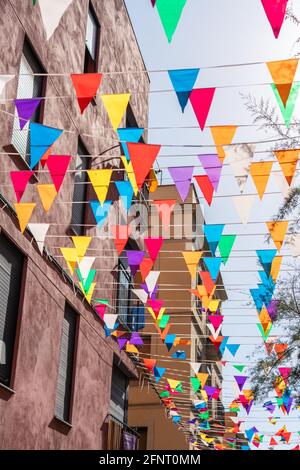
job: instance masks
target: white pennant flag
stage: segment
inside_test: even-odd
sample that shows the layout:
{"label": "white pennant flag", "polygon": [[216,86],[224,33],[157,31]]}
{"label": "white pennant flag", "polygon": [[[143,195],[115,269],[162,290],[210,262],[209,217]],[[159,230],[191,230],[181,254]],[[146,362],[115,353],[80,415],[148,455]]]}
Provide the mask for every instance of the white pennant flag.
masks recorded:
{"label": "white pennant flag", "polygon": [[231,166],[240,189],[240,192],[243,193],[249,175],[251,162],[253,158],[255,150],[255,146],[248,144],[237,144],[225,148],[226,162],[228,161]]}
{"label": "white pennant flag", "polygon": [[147,302],[148,298],[148,294],[142,289],[133,289],[132,291],[141,301],[141,302],[145,304]]}
{"label": "white pennant flag", "polygon": [[94,262],[96,258],[94,257],[85,257],[78,263],[78,267],[80,271],[81,275],[84,280],[86,280],[88,276]]}
{"label": "white pennant flag", "polygon": [[13,78],[12,76],[2,75],[0,77],[0,98],[5,98],[4,94],[4,90],[7,83]]}
{"label": "white pennant flag", "polygon": [[235,206],[237,212],[243,224],[247,224],[249,220],[252,207],[254,203],[256,196],[257,195],[241,195],[237,196],[234,196],[232,199]]}
{"label": "white pennant flag", "polygon": [[208,325],[207,323],[207,326],[211,333],[215,341],[218,338],[220,331],[222,327],[222,325],[220,325],[217,329],[216,331],[213,325],[209,323]]}
{"label": "white pennant flag", "polygon": [[201,366],[201,363],[192,362],[190,363],[191,367],[196,375],[198,374]]}
{"label": "white pennant flag", "polygon": [[50,224],[42,223],[31,223],[27,225],[35,240],[42,255],[43,254],[44,244],[46,235],[49,228]]}
{"label": "white pennant flag", "polygon": [[148,275],[145,280],[148,290],[150,294],[152,293],[157,283],[159,275],[160,275],[160,271],[151,271]]}
{"label": "white pennant flag", "polygon": [[286,179],[284,175],[281,171],[279,172],[274,171],[272,175],[273,175],[275,180],[276,180],[276,184],[279,189],[284,197],[287,197],[289,192],[290,188]]}
{"label": "white pennant flag", "polygon": [[111,330],[113,329],[116,323],[118,316],[117,314],[104,314],[103,320],[107,328]]}
{"label": "white pennant flag", "polygon": [[40,9],[43,22],[46,33],[47,40],[49,40],[58,26],[62,17],[69,6],[73,0],[39,0],[38,4],[39,4]]}

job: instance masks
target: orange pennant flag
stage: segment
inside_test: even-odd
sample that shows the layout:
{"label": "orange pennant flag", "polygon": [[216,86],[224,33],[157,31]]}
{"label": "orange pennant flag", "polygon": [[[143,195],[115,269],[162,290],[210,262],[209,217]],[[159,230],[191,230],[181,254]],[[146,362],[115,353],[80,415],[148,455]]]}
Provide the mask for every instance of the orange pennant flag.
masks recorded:
{"label": "orange pennant flag", "polygon": [[154,145],[139,143],[133,143],[127,142],[127,146],[130,157],[130,159],[135,176],[136,181],[139,191],[142,187],[146,178],[148,175],[160,150],[161,146],[159,145]]}
{"label": "orange pennant flag", "polygon": [[300,149],[292,149],[290,150],[274,151],[274,153],[281,167],[283,173],[285,177],[288,184],[291,185],[291,184],[296,168],[300,152]]}
{"label": "orange pennant flag", "polygon": [[287,231],[289,222],[287,221],[279,221],[273,222],[275,221],[266,222],[269,231],[273,241],[278,251],[280,251]]}
{"label": "orange pennant flag", "polygon": [[284,106],[286,106],[287,101],[289,97],[291,89],[295,76],[298,65],[298,59],[292,59],[288,60],[270,62],[267,62],[266,64],[272,77],[274,84],[275,84]]}
{"label": "orange pennant flag", "polygon": [[274,282],[276,282],[280,269],[282,261],[282,256],[275,256],[272,262],[270,273],[270,275],[272,278]]}
{"label": "orange pennant flag", "polygon": [[119,226],[115,226],[111,227],[112,233],[114,237],[114,242],[119,256],[121,254],[125,247],[128,241],[128,239],[130,235],[130,226],[124,225],[117,225]]}
{"label": "orange pennant flag", "polygon": [[140,264],[140,270],[143,283],[152,269],[154,263],[153,262],[150,258],[143,258],[142,262]]}
{"label": "orange pennant flag", "polygon": [[81,113],[82,114],[88,105],[96,94],[100,86],[102,78],[102,74],[96,73],[87,73],[83,74],[71,74],[71,77],[76,94]]}
{"label": "orange pennant flag", "polygon": [[182,254],[186,263],[188,269],[190,273],[193,280],[196,278],[197,271],[199,262],[202,256],[203,252],[195,251],[188,251],[186,252],[182,252]]}
{"label": "orange pennant flag", "polygon": [[37,204],[33,203],[15,203],[14,205],[18,218],[21,232],[24,233],[24,232],[29,221],[31,217],[33,211]]}
{"label": "orange pennant flag", "polygon": [[261,200],[262,199],[266,188],[272,167],[273,163],[272,161],[266,161],[262,162],[256,162],[251,164],[250,169],[250,173],[252,177],[258,193],[258,194]]}
{"label": "orange pennant flag", "polygon": [[168,230],[169,226],[170,226],[171,216],[173,212],[174,208],[176,204],[176,200],[154,200],[153,203],[156,207],[159,213],[160,218],[162,222],[162,224],[165,230]]}
{"label": "orange pennant flag", "polygon": [[210,128],[212,136],[213,139],[216,146],[220,161],[223,163],[224,160],[226,155],[223,146],[229,145],[231,144],[237,129],[237,126],[211,126]]}
{"label": "orange pennant flag", "polygon": [[52,205],[57,194],[57,192],[54,184],[38,184],[37,187],[40,198],[45,212],[48,212],[52,206]]}

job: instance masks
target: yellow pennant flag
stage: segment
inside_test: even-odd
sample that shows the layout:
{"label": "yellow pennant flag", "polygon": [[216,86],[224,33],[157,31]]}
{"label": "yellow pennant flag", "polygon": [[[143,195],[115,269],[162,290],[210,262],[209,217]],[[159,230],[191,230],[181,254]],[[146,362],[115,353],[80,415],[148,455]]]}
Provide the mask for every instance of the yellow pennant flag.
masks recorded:
{"label": "yellow pennant flag", "polygon": [[116,131],[126,111],[130,98],[130,94],[113,94],[101,95],[101,98],[106,110],[113,128],[115,132]]}
{"label": "yellow pennant flag", "polygon": [[62,254],[66,262],[68,267],[72,274],[74,274],[74,270],[76,266],[76,264],[78,260],[78,256],[77,249],[75,248],[65,247],[61,247],[63,248],[60,248]]}
{"label": "yellow pennant flag", "polygon": [[189,251],[187,252],[182,252],[182,254],[185,260],[188,269],[190,273],[193,280],[196,278],[196,275],[200,259],[202,256],[203,252],[195,251],[196,252]]}
{"label": "yellow pennant flag", "polygon": [[135,345],[131,344],[128,342],[126,344],[126,352],[133,353],[134,353],[138,354],[139,352],[139,351],[136,347]]}
{"label": "yellow pennant flag", "polygon": [[220,301],[219,299],[215,299],[210,301],[208,309],[213,313],[216,312],[219,306]]}
{"label": "yellow pennant flag", "polygon": [[33,211],[37,204],[33,203],[15,203],[14,205],[18,218],[21,232],[24,233],[24,232],[29,221],[31,217]]}
{"label": "yellow pennant flag", "polygon": [[289,222],[287,221],[279,221],[273,222],[275,221],[269,221],[271,222],[266,222],[269,232],[276,247],[279,252],[281,248],[287,231]]}
{"label": "yellow pennant flag", "polygon": [[280,269],[282,261],[282,256],[275,256],[272,263],[270,272],[270,276],[271,276],[274,282],[276,282]]}
{"label": "yellow pennant flag", "polygon": [[80,286],[85,297],[89,304],[90,302],[91,304],[92,297],[96,284],[97,283],[92,283],[88,292],[89,293],[86,293],[83,286],[81,282],[80,281]]}
{"label": "yellow pennant flag", "polygon": [[72,239],[73,242],[75,247],[79,263],[82,260],[85,255],[91,241],[92,237],[84,236],[73,236]]}
{"label": "yellow pennant flag", "polygon": [[99,169],[97,170],[89,170],[87,171],[89,178],[96,193],[100,203],[103,205],[106,199],[107,194],[109,186],[111,180],[112,170],[110,169]]}
{"label": "yellow pennant flag", "polygon": [[291,185],[292,180],[295,173],[296,168],[299,157],[300,151],[300,149],[292,149],[290,150],[274,151],[274,153],[281,167],[283,173],[285,177],[288,184]]}
{"label": "yellow pennant flag", "polygon": [[52,206],[52,205],[57,194],[57,192],[54,184],[38,184],[37,187],[40,198],[45,212],[48,212]]}
{"label": "yellow pennant flag", "polygon": [[262,162],[256,162],[251,164],[250,169],[250,173],[252,177],[258,193],[258,194],[261,200],[262,199],[265,191],[270,174],[272,168],[273,162],[271,161],[266,161]]}
{"label": "yellow pennant flag", "polygon": [[272,321],[266,308],[264,307],[263,307],[259,315],[259,319],[262,325],[264,323],[268,323],[272,322]]}
{"label": "yellow pennant flag", "polygon": [[172,379],[167,379],[167,381],[172,391],[174,391],[181,383],[182,382]]}
{"label": "yellow pennant flag", "polygon": [[266,64],[272,77],[274,84],[275,84],[284,106],[286,106],[287,101],[289,97],[291,89],[295,76],[298,65],[298,59],[292,59],[288,60],[268,62]]}
{"label": "yellow pennant flag", "polygon": [[225,152],[223,148],[223,146],[229,145],[231,144],[238,126],[211,126],[210,128],[213,139],[216,146],[220,161],[223,163],[224,159],[225,159]]}
{"label": "yellow pennant flag", "polygon": [[130,161],[128,162],[125,156],[121,156],[121,161],[122,159],[123,164],[128,176],[128,178],[130,182],[134,192],[135,197],[137,195],[139,190],[137,184],[135,174],[132,166],[132,162]]}

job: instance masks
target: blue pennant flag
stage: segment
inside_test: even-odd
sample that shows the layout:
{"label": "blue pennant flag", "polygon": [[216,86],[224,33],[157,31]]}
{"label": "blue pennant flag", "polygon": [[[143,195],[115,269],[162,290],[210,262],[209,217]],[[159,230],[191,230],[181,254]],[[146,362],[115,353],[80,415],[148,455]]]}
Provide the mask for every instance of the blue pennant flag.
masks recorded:
{"label": "blue pennant flag", "polygon": [[256,252],[260,262],[265,271],[269,276],[270,274],[271,268],[273,260],[277,252],[277,250],[275,249],[268,249],[264,250],[257,250]]}
{"label": "blue pennant flag", "polygon": [[142,135],[144,131],[144,128],[119,128],[117,131],[125,157],[126,157],[127,161],[130,161],[130,157],[127,146],[126,142],[137,143],[139,142]]}
{"label": "blue pennant flag", "polygon": [[164,374],[166,369],[161,367],[156,367],[156,365],[153,369],[153,371],[155,378],[156,382],[160,382],[159,381],[162,377]]}
{"label": "blue pennant flag", "polygon": [[134,196],[134,191],[130,182],[131,181],[116,181],[115,184],[116,186],[122,201],[125,209],[127,213],[130,208],[132,202],[133,194]]}
{"label": "blue pennant flag", "polygon": [[208,270],[214,282],[216,282],[220,269],[220,267],[222,262],[222,258],[220,257],[204,257],[203,259]]}
{"label": "blue pennant flag", "polygon": [[235,356],[240,346],[239,344],[228,344],[227,342],[226,347],[232,355],[233,356]]}
{"label": "blue pennant flag", "polygon": [[208,243],[210,251],[214,257],[215,255],[216,250],[221,238],[225,225],[223,224],[212,224],[210,225],[203,225],[203,231]]}
{"label": "blue pennant flag", "polygon": [[63,131],[59,129],[48,127],[40,124],[34,123],[30,123],[30,168],[33,169],[39,162],[48,149],[53,145],[55,141],[59,138]]}
{"label": "blue pennant flag", "polygon": [[99,228],[101,228],[103,225],[108,215],[110,207],[112,203],[112,201],[105,201],[102,206],[99,201],[95,200],[94,201],[90,201],[90,205],[93,212],[94,217]]}
{"label": "blue pennant flag", "polygon": [[263,307],[263,299],[261,298],[261,294],[260,289],[256,288],[252,288],[254,289],[250,289],[250,293],[255,304],[257,311],[260,313]]}
{"label": "blue pennant flag", "polygon": [[220,353],[223,355],[225,350],[225,348],[227,345],[228,339],[229,341],[229,336],[225,336],[223,339],[223,340],[219,348]]}
{"label": "blue pennant flag", "polygon": [[185,108],[198,76],[199,68],[189,69],[169,70],[168,73],[174,89],[177,95],[179,103],[183,113]]}
{"label": "blue pennant flag", "polygon": [[176,338],[176,334],[168,334],[165,339],[165,344],[168,350],[169,351],[170,351],[173,345]]}

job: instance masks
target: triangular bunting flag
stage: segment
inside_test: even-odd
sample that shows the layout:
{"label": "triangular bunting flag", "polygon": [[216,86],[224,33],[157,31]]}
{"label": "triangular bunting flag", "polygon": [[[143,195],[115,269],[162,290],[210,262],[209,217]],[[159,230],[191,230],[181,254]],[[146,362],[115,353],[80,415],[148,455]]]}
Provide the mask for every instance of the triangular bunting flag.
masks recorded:
{"label": "triangular bunting flag", "polygon": [[73,0],[54,0],[39,0],[38,2],[46,34],[46,38],[48,41],[55,31],[59,24],[62,17],[69,6]]}
{"label": "triangular bunting flag", "polygon": [[24,232],[29,221],[31,217],[33,211],[36,205],[35,203],[15,203],[14,205],[18,218],[21,232],[24,233]]}
{"label": "triangular bunting flag", "polygon": [[275,221],[266,222],[269,231],[273,241],[279,252],[281,248],[287,231],[289,222],[287,221],[279,221],[273,222]]}
{"label": "triangular bunting flag", "polygon": [[85,257],[86,253],[87,250],[91,242],[92,238],[93,237],[85,236],[73,236],[72,239],[75,248],[77,253],[78,261],[79,263]]}
{"label": "triangular bunting flag", "polygon": [[138,193],[139,189],[137,185],[135,176],[131,161],[127,161],[126,157],[125,156],[121,156],[121,159],[127,174],[129,180],[132,186],[134,193],[135,197]]}
{"label": "triangular bunting flag", "polygon": [[134,193],[132,186],[130,182],[131,181],[116,181],[115,184],[119,193],[122,202],[124,207],[127,212],[129,211]]}
{"label": "triangular bunting flag", "polygon": [[236,381],[240,391],[242,391],[243,388],[245,383],[248,378],[247,376],[234,376],[234,377]]}
{"label": "triangular bunting flag", "polygon": [[199,262],[202,256],[203,252],[195,251],[196,252],[188,251],[186,252],[182,252],[182,254],[185,260],[188,269],[191,275],[193,281],[196,277]]}
{"label": "triangular bunting flag", "polygon": [[190,187],[193,174],[194,167],[169,167],[168,170],[171,176],[179,194],[182,201],[183,202],[185,201],[188,195]]}
{"label": "triangular bunting flag", "polygon": [[205,237],[207,240],[209,247],[210,251],[214,257],[217,247],[222,235],[225,225],[223,224],[207,224],[203,225],[203,230]]}
{"label": "triangular bunting flag", "polygon": [[154,238],[144,238],[144,241],[148,251],[150,257],[153,262],[155,261],[161,248],[163,242],[163,238],[161,237],[156,237],[158,238],[152,237]]}
{"label": "triangular bunting flag", "polygon": [[224,160],[226,155],[223,146],[228,146],[231,144],[237,129],[237,126],[212,126],[210,127],[211,133],[221,162],[222,164]]}
{"label": "triangular bunting flag", "polygon": [[71,74],[71,78],[76,94],[81,113],[82,114],[91,101],[96,95],[101,83],[102,75],[98,73],[85,73],[83,74]]}
{"label": "triangular bunting flag", "polygon": [[18,204],[19,203],[24,193],[28,183],[30,179],[34,172],[32,171],[13,171],[9,173],[13,184],[17,200]]}
{"label": "triangular bunting flag", "polygon": [[208,270],[214,282],[217,278],[219,273],[221,264],[222,262],[222,258],[208,257],[204,257],[203,259]]}
{"label": "triangular bunting flag", "polygon": [[248,222],[250,217],[251,210],[255,200],[256,196],[254,195],[240,195],[232,198],[232,200],[235,206],[235,208],[242,222],[245,226]]}
{"label": "triangular bunting flag", "polygon": [[58,193],[62,184],[67,170],[70,162],[71,156],[59,155],[49,155],[49,156],[46,163],[48,167],[52,180],[52,181]]}
{"label": "triangular bunting flag", "polygon": [[107,194],[109,186],[111,180],[112,170],[110,169],[99,169],[97,170],[88,170],[87,173],[94,189],[97,196],[102,206],[104,204]]}
{"label": "triangular bunting flag", "polygon": [[27,225],[37,243],[39,249],[41,253],[42,255],[43,253],[44,243],[46,235],[48,231],[50,224],[42,223],[31,223]]}
{"label": "triangular bunting flag", "polygon": [[30,168],[33,169],[39,162],[42,157],[47,151],[61,135],[63,131],[59,129],[54,128],[31,122],[30,125]]}
{"label": "triangular bunting flag", "polygon": [[117,94],[101,95],[101,98],[107,113],[114,131],[116,131],[119,126],[122,119],[126,111],[129,101],[131,95],[129,93],[125,94]]}
{"label": "triangular bunting flag", "polygon": [[177,95],[178,100],[180,105],[183,113],[189,98],[191,92],[197,79],[198,75],[200,69],[196,68],[197,69],[185,69],[169,70],[168,73],[174,89]]}
{"label": "triangular bunting flag", "polygon": [[156,382],[160,382],[159,381],[162,377],[164,374],[166,370],[167,369],[160,367],[156,367],[156,365],[153,369],[153,371],[155,378]]}
{"label": "triangular bunting flag", "polygon": [[127,142],[131,142],[135,143],[139,142],[144,131],[144,128],[132,128],[128,127],[130,128],[118,128],[117,132],[119,137],[124,154],[128,162],[130,160],[130,156],[129,155],[127,146]]}
{"label": "triangular bunting flag", "polygon": [[132,276],[136,276],[135,275],[138,270],[144,256],[144,251],[134,250],[126,250],[126,254],[128,262],[128,264],[130,268]]}
{"label": "triangular bunting flag", "polygon": [[159,145],[154,145],[138,143],[128,143],[127,145],[133,170],[135,175],[136,182],[139,189],[141,189],[148,174],[160,150],[161,146]]}
{"label": "triangular bunting flag", "polygon": [[215,191],[217,191],[220,179],[222,168],[222,164],[217,154],[208,154],[204,155],[198,155],[199,160],[207,175]]}
{"label": "triangular bunting flag", "polygon": [[[286,89],[287,85],[276,86],[275,84],[271,84],[274,93],[279,106],[287,128],[289,128],[292,117],[295,107],[298,96],[300,85],[299,81],[292,84],[290,92],[288,98],[286,98]],[[281,95],[285,96],[286,102],[285,106],[282,100],[279,92],[280,90]]]}
{"label": "triangular bunting flag", "polygon": [[187,0],[178,0],[174,1],[166,0],[156,0],[155,4],[163,26],[166,35],[169,43],[171,42],[174,33],[176,29],[184,7]]}
{"label": "triangular bunting flag", "polygon": [[112,201],[105,201],[103,205],[101,205],[99,201],[90,201],[90,205],[96,222],[100,229],[103,225],[109,213],[110,208],[112,203]]}
{"label": "triangular bunting flag", "polygon": [[288,150],[274,151],[274,153],[279,163],[283,173],[289,186],[291,185],[296,169],[300,153],[300,149],[292,149]]}
{"label": "triangular bunting flag", "polygon": [[266,15],[272,28],[275,37],[277,40],[285,17],[288,0],[261,0]]}
{"label": "triangular bunting flag", "polygon": [[266,64],[272,77],[273,81],[276,86],[282,102],[284,107],[286,107],[287,101],[290,94],[291,88],[294,81],[299,59],[292,59],[288,60],[269,62]]}
{"label": "triangular bunting flag", "polygon": [[16,99],[15,102],[16,107],[18,114],[20,126],[21,131],[27,123],[31,118],[35,112],[41,101],[41,98],[34,98],[32,99]]}
{"label": "triangular bunting flag", "polygon": [[190,101],[199,124],[201,130],[203,131],[205,127],[206,122],[214,95],[215,91],[215,88],[205,88],[201,89],[193,89],[190,95]]}
{"label": "triangular bunting flag", "polygon": [[270,249],[266,249],[264,250],[256,250],[257,255],[261,264],[265,271],[267,275],[270,275],[270,273],[272,265],[273,260],[276,255],[277,250]]}
{"label": "triangular bunting flag", "polygon": [[203,195],[206,200],[208,205],[210,206],[212,202],[214,190],[214,188],[208,176],[206,175],[197,175],[194,177]]}
{"label": "triangular bunting flag", "polygon": [[200,277],[203,284],[205,288],[208,295],[209,296],[211,295],[215,288],[215,284],[211,277],[210,273],[205,271],[200,271]]}
{"label": "triangular bunting flag", "polygon": [[112,226],[111,229],[112,233],[114,237],[114,241],[119,257],[128,242],[128,241],[130,234],[130,226],[124,225],[120,225],[116,226]]}
{"label": "triangular bunting flag", "polygon": [[218,245],[218,247],[220,254],[221,255],[223,264],[226,265],[227,262],[229,257],[234,243],[236,238],[236,235],[222,235]]}
{"label": "triangular bunting flag", "polygon": [[272,161],[266,161],[262,162],[256,162],[251,164],[250,169],[250,173],[252,177],[258,193],[258,194],[261,200],[262,199],[268,182],[273,163]]}
{"label": "triangular bunting flag", "polygon": [[230,164],[239,187],[241,193],[243,193],[248,177],[250,170],[250,165],[253,158],[255,150],[255,146],[250,144],[236,144],[225,148],[226,158]]}
{"label": "triangular bunting flag", "polygon": [[38,184],[37,187],[38,192],[45,212],[48,212],[52,206],[52,205],[57,194],[57,192],[54,184]]}

